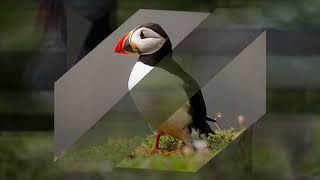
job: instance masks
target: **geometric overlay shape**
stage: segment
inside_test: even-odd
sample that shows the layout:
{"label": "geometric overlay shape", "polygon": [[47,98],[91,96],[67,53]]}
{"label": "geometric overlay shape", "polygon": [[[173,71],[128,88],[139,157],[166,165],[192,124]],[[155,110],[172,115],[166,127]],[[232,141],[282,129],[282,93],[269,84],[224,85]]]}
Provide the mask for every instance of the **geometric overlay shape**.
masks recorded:
{"label": "geometric overlay shape", "polygon": [[224,118],[226,121],[221,122],[222,128],[233,127],[238,128],[239,123],[236,120],[240,114],[245,117],[247,121],[247,126],[250,126],[266,113],[266,32],[264,32],[259,36],[237,56],[221,71],[205,85],[202,89],[206,102],[209,114],[213,114],[214,110],[222,113]]}
{"label": "geometric overlay shape", "polygon": [[[124,96],[128,93],[127,83],[130,72],[135,62],[136,56],[118,56],[113,53],[113,47],[115,42],[123,35],[140,24],[147,22],[154,22],[159,24],[167,30],[174,47],[178,44],[195,28],[208,16],[208,13],[183,12],[171,11],[146,10],[139,10],[79,62],[66,73],[61,78],[55,82],[55,87],[54,92],[55,96],[54,115],[55,119],[54,124],[54,154],[56,158],[67,148],[71,146],[81,136],[89,129]],[[175,26],[178,21],[180,26]]]}
{"label": "geometric overlay shape", "polygon": [[[210,18],[204,19],[208,16],[202,14],[196,19],[188,19],[188,29],[172,24],[173,19],[167,20],[168,16],[164,16],[163,11],[143,11],[138,12],[119,28],[126,26],[127,31],[144,22],[140,21],[147,13],[151,19],[143,19],[147,22],[155,22],[163,26],[173,43],[173,53],[166,56],[140,81],[128,93],[127,82],[133,64],[124,64],[108,60],[109,69],[102,69],[107,63],[98,62],[105,57],[116,59],[120,57],[109,53],[117,39],[126,32],[117,33],[117,38],[113,37],[116,31],[90,53],[78,64],[70,71],[56,83],[55,93],[57,112],[55,110],[58,130],[55,129],[55,157],[59,156],[64,150],[74,144],[71,155],[71,160],[64,164],[74,164],[73,160],[78,161],[82,153],[100,154],[95,157],[94,163],[99,166],[109,160],[118,167],[141,168],[153,169],[152,162],[160,162],[160,159],[155,160],[149,158],[146,162],[141,163],[137,152],[147,155],[146,145],[132,137],[145,137],[151,134],[150,130],[156,129],[172,116],[179,118],[179,110],[187,101],[201,90],[207,107],[207,114],[211,116],[218,112],[223,113],[223,119],[218,120],[219,128],[216,124],[208,122],[212,129],[217,129],[218,135],[205,140],[211,148],[209,154],[197,156],[195,163],[191,167],[179,168],[178,170],[195,172],[205,164],[227,145],[222,143],[235,139],[240,133],[259,119],[266,111],[266,33],[261,29],[236,29],[209,22]],[[112,153],[112,149],[119,142],[127,142],[127,147],[122,144],[125,150],[121,155]],[[115,87],[107,86],[100,81],[91,81],[84,74],[90,77],[100,79],[103,74],[118,75],[109,77],[104,82]],[[174,17],[183,20],[188,13],[182,15],[176,12],[169,12],[174,13]],[[170,165],[155,169],[166,170],[177,170]],[[233,138],[216,142],[216,138],[224,138],[228,136]],[[138,19],[139,21],[130,23],[130,19]],[[103,56],[99,49],[107,51]],[[240,132],[234,132],[233,128],[240,129]],[[181,84],[181,79],[189,84]],[[202,138],[193,142],[203,142]],[[93,62],[84,64],[89,59]],[[121,56],[122,61],[128,57]],[[78,92],[72,91],[71,87],[77,90]],[[177,156],[185,161],[185,157]],[[82,150],[90,147],[87,152]],[[131,59],[138,59],[134,55]],[[123,151],[122,147],[116,151]],[[186,159],[190,163],[193,159]],[[90,83],[89,88],[85,83]],[[121,80],[117,81],[119,75]],[[220,148],[214,150],[215,146]],[[66,121],[71,123],[66,125]],[[185,153],[182,148],[181,153]],[[65,134],[69,135],[66,139]]]}

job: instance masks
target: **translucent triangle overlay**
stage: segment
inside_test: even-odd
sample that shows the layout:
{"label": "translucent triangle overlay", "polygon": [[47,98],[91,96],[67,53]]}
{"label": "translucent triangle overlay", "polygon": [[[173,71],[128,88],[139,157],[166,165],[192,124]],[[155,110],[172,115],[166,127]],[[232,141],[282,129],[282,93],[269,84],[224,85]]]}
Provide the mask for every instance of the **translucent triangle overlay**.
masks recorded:
{"label": "translucent triangle overlay", "polygon": [[[210,15],[199,13],[141,10],[130,18],[104,41],[61,78],[55,84],[55,156],[59,156],[67,148],[74,144],[70,151],[75,152],[80,149],[101,144],[110,144],[114,141],[120,141],[127,138],[135,139],[131,146],[127,147],[126,151],[131,152],[144,139],[138,138],[151,134],[153,130],[163,123],[201,89],[207,106],[208,116],[220,111],[224,116],[223,121],[219,122],[223,128],[238,127],[236,119],[240,115],[245,116],[250,126],[266,113],[266,34],[263,29],[249,28],[236,28],[211,21],[215,14]],[[112,47],[119,37],[141,23],[150,21],[158,23],[164,27],[175,47],[173,53],[166,57],[128,93],[127,86],[128,78],[133,65],[138,57],[119,56],[112,53]],[[111,150],[106,156],[114,166],[129,154],[124,153],[115,158]],[[195,81],[197,85],[195,86],[181,88],[181,77]],[[100,164],[106,162],[98,157],[94,163]],[[175,25],[177,21],[181,22],[179,26]]]}

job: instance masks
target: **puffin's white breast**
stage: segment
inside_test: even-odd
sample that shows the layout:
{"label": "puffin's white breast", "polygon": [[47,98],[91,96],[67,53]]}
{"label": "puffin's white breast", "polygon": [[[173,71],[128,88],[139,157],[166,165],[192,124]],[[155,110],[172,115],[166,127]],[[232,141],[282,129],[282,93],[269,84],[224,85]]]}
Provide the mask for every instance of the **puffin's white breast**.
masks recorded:
{"label": "puffin's white breast", "polygon": [[154,67],[145,64],[141,62],[137,62],[134,66],[131,72],[128,83],[128,89],[131,90],[137,83],[143,79],[143,77],[147,75],[153,68]]}
{"label": "puffin's white breast", "polygon": [[[172,111],[174,111],[184,103],[188,101],[188,98],[185,91],[182,86],[183,82],[180,78],[172,74],[161,68],[146,65],[141,62],[137,62],[134,66],[131,72],[128,83],[129,93],[135,105],[135,107],[146,121],[151,128],[156,128],[160,125],[172,115]],[[183,122],[189,122],[190,118],[187,111],[184,111],[186,114],[181,113],[182,111],[176,115],[183,116]],[[146,74],[153,73],[150,75]]]}

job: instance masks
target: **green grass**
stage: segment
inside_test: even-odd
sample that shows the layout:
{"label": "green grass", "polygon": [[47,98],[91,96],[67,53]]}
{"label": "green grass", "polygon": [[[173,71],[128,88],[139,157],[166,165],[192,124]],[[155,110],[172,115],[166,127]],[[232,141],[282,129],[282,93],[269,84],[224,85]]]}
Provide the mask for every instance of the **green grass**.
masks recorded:
{"label": "green grass", "polygon": [[131,151],[133,149],[140,144],[143,139],[139,137],[134,137],[130,139],[123,138],[119,138],[109,137],[104,143],[95,145],[91,145],[86,147],[79,147],[75,145],[75,146],[61,155],[57,161],[58,165],[62,167],[67,171],[71,171],[80,169],[80,170],[85,172],[100,171],[101,167],[106,165],[109,166],[113,166],[118,163],[128,155]]}
{"label": "green grass", "polygon": [[75,148],[67,152],[58,160],[59,165],[62,165],[66,169],[71,170],[75,168],[84,171],[100,171],[102,167],[104,167],[133,168],[154,169],[159,170],[169,170],[180,171],[195,172],[224,148],[235,138],[238,136],[239,132],[234,129],[228,129],[230,130],[216,131],[216,134],[211,134],[207,137],[203,137],[200,139],[207,141],[207,148],[201,150],[195,151],[191,148],[183,147],[181,141],[169,136],[162,136],[160,140],[160,149],[164,152],[176,150],[178,151],[174,154],[166,155],[162,152],[156,153],[151,153],[151,148],[154,142],[153,135],[149,135],[143,138],[141,137],[134,137],[130,139],[122,138],[108,138],[104,143],[92,146],[77,148]]}
{"label": "green grass", "polygon": [[153,144],[153,136],[151,135],[146,137],[143,143],[130,153],[127,158],[120,162],[116,167],[129,168],[141,168],[145,169],[168,170],[181,171],[194,172],[198,170],[222,150],[238,136],[239,132],[231,128],[232,129],[221,131],[216,131],[216,134],[211,134],[207,137],[200,138],[208,143],[207,148],[195,151],[191,148],[185,147],[182,146],[182,142],[179,140],[169,136],[162,136],[160,140],[160,149],[164,151],[170,151],[177,150],[177,152],[173,154],[168,155],[163,153],[159,153],[153,154],[149,152]]}

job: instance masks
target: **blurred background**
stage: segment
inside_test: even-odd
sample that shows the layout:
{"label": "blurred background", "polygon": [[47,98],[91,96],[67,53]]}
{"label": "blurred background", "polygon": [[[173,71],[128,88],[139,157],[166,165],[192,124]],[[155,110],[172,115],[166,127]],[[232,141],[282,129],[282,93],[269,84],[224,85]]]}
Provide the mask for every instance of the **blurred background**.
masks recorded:
{"label": "blurred background", "polygon": [[[320,179],[320,78],[320,14],[318,10],[320,6],[320,0],[307,0],[303,1],[293,0],[288,1],[264,0],[200,0],[196,1],[188,0],[85,0],[27,0],[23,1],[13,0],[2,0],[0,8],[0,152],[0,179],[124,179],[129,177],[133,179],[157,179],[182,177],[188,179],[235,179],[240,177],[244,179]],[[53,85],[56,80],[98,44],[138,9],[158,9],[184,11],[213,12],[221,23],[234,24],[234,29],[242,26],[267,28],[267,114],[207,166],[202,169],[197,175],[181,175],[177,176],[167,173],[151,174],[144,176],[130,172],[98,172],[94,173],[78,172],[68,172],[53,163]],[[67,58],[68,43],[67,22],[70,11],[74,12],[84,18],[89,24],[89,29],[79,50],[73,59]],[[249,149],[245,155],[234,149]]]}

